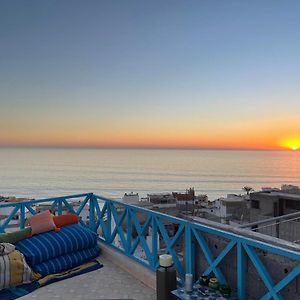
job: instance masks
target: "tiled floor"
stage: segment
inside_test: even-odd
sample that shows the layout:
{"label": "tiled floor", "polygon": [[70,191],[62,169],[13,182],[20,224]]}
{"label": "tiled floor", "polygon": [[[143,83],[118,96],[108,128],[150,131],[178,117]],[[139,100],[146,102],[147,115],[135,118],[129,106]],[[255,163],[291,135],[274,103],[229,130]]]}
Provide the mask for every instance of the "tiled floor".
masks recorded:
{"label": "tiled floor", "polygon": [[156,299],[156,295],[155,291],[141,283],[129,274],[116,266],[110,261],[100,256],[100,260],[104,267],[98,270],[48,285],[37,290],[30,294],[18,299],[27,300],[31,299],[42,300],[54,300],[58,299],[65,300],[78,300],[82,299],[86,300],[109,299],[117,299],[152,300]]}

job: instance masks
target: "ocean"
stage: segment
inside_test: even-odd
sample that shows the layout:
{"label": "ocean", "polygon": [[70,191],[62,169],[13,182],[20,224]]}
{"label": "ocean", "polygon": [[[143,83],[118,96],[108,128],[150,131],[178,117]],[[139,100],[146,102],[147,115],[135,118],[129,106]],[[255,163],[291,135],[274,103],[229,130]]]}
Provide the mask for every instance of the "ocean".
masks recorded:
{"label": "ocean", "polygon": [[228,193],[242,193],[242,187],[248,185],[259,191],[262,186],[279,187],[285,183],[300,185],[300,153],[290,151],[256,151],[190,150],[160,150],[104,149],[61,149],[27,148],[0,148],[0,195],[9,196],[41,198],[89,192],[93,192],[110,198],[121,198],[125,192],[137,192],[143,197],[148,193],[159,192],[183,191],[190,187],[194,187],[197,194],[207,194],[211,200],[224,196]]}

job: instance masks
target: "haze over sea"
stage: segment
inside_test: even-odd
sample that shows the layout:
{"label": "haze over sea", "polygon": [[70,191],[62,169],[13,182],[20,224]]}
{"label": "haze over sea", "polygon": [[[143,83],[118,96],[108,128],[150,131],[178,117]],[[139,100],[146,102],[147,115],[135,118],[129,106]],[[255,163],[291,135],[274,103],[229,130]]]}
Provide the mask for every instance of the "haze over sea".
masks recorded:
{"label": "haze over sea", "polygon": [[263,186],[280,187],[284,183],[300,184],[300,152],[278,151],[196,150],[164,150],[108,149],[77,149],[1,148],[0,153],[0,195],[37,198],[50,197],[87,192],[93,192],[108,197],[121,198],[125,192],[137,192],[142,196],[152,192],[183,191],[187,188],[194,187],[197,193],[206,193],[211,200],[230,193],[241,193],[242,186],[249,185],[258,190]]}

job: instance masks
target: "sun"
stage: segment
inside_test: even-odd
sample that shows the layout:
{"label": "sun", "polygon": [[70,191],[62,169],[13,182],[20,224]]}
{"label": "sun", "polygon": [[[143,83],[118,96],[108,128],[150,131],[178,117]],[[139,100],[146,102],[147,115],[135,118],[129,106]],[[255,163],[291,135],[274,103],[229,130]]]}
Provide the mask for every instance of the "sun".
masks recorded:
{"label": "sun", "polygon": [[294,151],[300,150],[300,138],[298,137],[292,137],[281,140],[280,145],[282,147],[286,149],[288,149]]}

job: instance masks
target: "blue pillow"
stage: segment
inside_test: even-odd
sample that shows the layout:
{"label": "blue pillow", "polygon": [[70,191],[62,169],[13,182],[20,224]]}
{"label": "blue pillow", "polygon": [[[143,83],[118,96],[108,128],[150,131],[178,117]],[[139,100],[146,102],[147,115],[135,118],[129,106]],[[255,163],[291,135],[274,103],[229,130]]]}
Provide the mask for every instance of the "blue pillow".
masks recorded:
{"label": "blue pillow", "polygon": [[32,267],[43,262],[62,255],[67,254],[87,248],[94,247],[97,243],[97,234],[79,224],[76,224],[63,227],[59,232],[48,232],[36,235],[30,238],[19,241],[16,245],[16,249],[23,253],[28,264]]}

